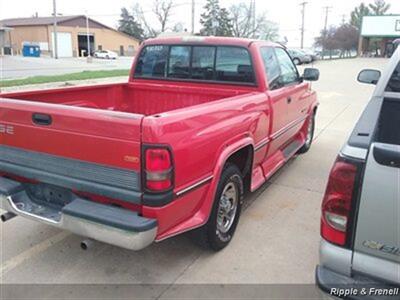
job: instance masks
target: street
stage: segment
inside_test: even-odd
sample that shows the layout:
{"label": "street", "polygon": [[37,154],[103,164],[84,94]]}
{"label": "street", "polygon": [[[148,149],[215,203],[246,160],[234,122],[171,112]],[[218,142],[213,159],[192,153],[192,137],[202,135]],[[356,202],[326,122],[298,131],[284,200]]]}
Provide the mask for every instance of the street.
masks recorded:
{"label": "street", "polygon": [[2,56],[0,59],[0,79],[6,80],[36,76],[58,75],[62,74],[79,72],[83,71],[123,69],[130,69],[133,58],[131,57],[119,57],[115,60],[99,59],[93,58],[92,64],[87,62],[86,58],[61,58],[57,60],[49,57],[43,57],[37,58],[33,57],[11,56]]}
{"label": "street", "polygon": [[[256,192],[247,198],[238,228],[231,244],[221,252],[214,253],[203,250],[194,245],[187,235],[178,236],[153,245],[139,252],[133,252],[97,242],[89,251],[82,251],[79,246],[83,238],[57,229],[18,217],[6,223],[0,224],[1,256],[1,283],[26,283],[67,284],[71,283],[126,284],[178,284],[182,283],[239,284],[253,283],[296,284],[314,284],[314,269],[318,261],[318,253],[320,218],[320,205],[330,169],[338,153],[371,95],[374,86],[362,85],[356,82],[357,73],[364,68],[383,68],[388,60],[358,58],[352,59],[316,62],[315,66],[321,70],[320,81],[312,84],[319,94],[320,106],[317,113],[315,141],[309,152],[293,159]],[[8,60],[4,60],[4,78],[17,76],[25,72],[36,76],[35,69],[45,70],[31,64],[23,71],[10,71],[14,68]],[[89,66],[105,68],[129,68],[131,63],[122,58],[112,62],[96,62]],[[74,64],[75,71],[83,70],[85,62]],[[60,61],[59,69],[65,63]]]}

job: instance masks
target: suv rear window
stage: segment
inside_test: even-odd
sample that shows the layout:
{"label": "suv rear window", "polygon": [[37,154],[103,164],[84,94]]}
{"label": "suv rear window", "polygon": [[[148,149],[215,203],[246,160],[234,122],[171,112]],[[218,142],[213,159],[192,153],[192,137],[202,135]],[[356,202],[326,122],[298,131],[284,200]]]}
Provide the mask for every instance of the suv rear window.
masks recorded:
{"label": "suv rear window", "polygon": [[400,92],[400,63],[399,63],[393,73],[390,79],[386,88],[386,91],[389,92]]}
{"label": "suv rear window", "polygon": [[251,59],[248,50],[244,48],[231,46],[203,46],[167,45],[147,46],[141,51],[135,72],[135,77],[144,78],[155,78],[159,79],[163,78],[191,80],[212,81],[234,83],[255,84],[255,79]]}

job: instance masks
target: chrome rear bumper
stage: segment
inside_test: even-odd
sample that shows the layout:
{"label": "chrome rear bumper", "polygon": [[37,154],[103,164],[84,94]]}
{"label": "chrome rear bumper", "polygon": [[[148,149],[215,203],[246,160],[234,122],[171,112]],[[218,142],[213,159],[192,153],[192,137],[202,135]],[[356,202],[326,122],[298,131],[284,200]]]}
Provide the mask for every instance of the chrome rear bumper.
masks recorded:
{"label": "chrome rear bumper", "polygon": [[157,220],[140,217],[137,213],[120,208],[93,202],[77,197],[64,206],[59,207],[41,202],[38,202],[31,198],[20,183],[1,177],[0,178],[0,208],[4,210],[29,219],[53,226],[89,238],[131,250],[140,250],[151,244],[155,239],[157,231]]}

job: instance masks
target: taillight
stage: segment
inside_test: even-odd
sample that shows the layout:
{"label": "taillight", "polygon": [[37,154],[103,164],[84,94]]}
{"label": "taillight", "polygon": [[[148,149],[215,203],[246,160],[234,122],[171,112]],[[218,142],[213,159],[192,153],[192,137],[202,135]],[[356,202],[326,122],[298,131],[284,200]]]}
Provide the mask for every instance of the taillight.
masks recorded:
{"label": "taillight", "polygon": [[321,236],[326,240],[332,243],[343,246],[346,244],[348,233],[352,203],[354,189],[357,171],[357,165],[349,162],[339,157],[336,161],[330,173],[329,179],[322,205]]}
{"label": "taillight", "polygon": [[146,148],[145,151],[145,185],[146,189],[150,191],[159,192],[166,191],[172,188],[173,172],[173,168],[171,154],[169,150],[165,148]]}

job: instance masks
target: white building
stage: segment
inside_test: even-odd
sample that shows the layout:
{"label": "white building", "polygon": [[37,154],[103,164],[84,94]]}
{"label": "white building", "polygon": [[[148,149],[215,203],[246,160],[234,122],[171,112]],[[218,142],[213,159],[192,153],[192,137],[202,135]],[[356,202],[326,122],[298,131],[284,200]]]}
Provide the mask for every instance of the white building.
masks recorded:
{"label": "white building", "polygon": [[[376,46],[379,55],[384,56],[388,55],[392,51],[393,47],[392,41],[400,37],[400,15],[386,15],[384,16],[364,16],[362,23],[361,32],[359,44],[359,54],[361,55],[366,53],[371,46]],[[371,45],[372,41],[376,45]]]}

